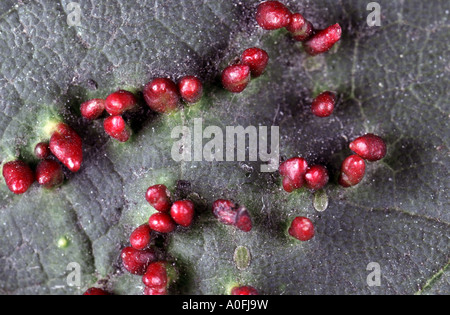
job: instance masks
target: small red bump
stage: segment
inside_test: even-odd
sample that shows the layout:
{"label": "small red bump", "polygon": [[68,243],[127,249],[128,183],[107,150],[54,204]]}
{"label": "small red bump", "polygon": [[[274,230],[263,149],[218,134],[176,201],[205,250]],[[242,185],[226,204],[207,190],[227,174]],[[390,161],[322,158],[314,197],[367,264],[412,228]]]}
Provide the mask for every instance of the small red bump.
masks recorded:
{"label": "small red bump", "polygon": [[212,209],[214,216],[222,223],[226,225],[232,225],[241,230],[245,232],[250,232],[252,229],[252,221],[250,215],[248,211],[244,206],[240,206],[229,200],[218,200],[213,203]]}
{"label": "small red bump", "polygon": [[203,87],[202,83],[197,77],[193,76],[186,76],[179,81],[178,86],[181,96],[184,101],[188,103],[197,103],[202,98],[203,92]]}
{"label": "small red bump", "polygon": [[282,184],[283,188],[286,192],[291,193],[296,190],[302,187],[303,186],[303,182],[302,180],[301,184],[294,184],[292,180],[288,177],[284,177],[282,180]]}
{"label": "small red bump", "polygon": [[124,119],[120,116],[111,116],[107,118],[106,118],[104,122],[104,129],[107,134],[113,138],[121,142],[127,142],[131,136],[131,132]]}
{"label": "small red bump", "polygon": [[291,33],[295,40],[300,41],[304,41],[310,38],[314,32],[314,28],[312,24],[304,18],[301,14],[297,13],[291,16],[291,19],[289,25],[285,28]]}
{"label": "small red bump", "polygon": [[250,232],[252,229],[252,221],[250,215],[248,211],[245,207],[241,206],[237,211],[236,217],[236,221],[235,226],[239,229],[244,232]]}
{"label": "small red bump", "polygon": [[308,168],[308,164],[306,160],[302,158],[296,157],[298,158],[293,158],[288,160],[280,165],[279,171],[283,179],[283,187],[285,191],[290,193],[294,191],[303,187],[305,181],[304,176],[306,173]]}
{"label": "small red bump", "polygon": [[87,119],[89,120],[93,120],[97,119],[104,113],[105,109],[105,100],[101,99],[93,99],[83,103],[80,108],[82,116]]}
{"label": "small red bump", "polygon": [[34,152],[36,157],[41,160],[47,159],[50,156],[51,152],[48,143],[41,142],[36,145]]}
{"label": "small red bump", "polygon": [[157,232],[162,233],[169,233],[173,232],[176,228],[175,222],[173,220],[168,214],[164,213],[155,213],[150,217],[149,221],[149,225],[151,229]]}
{"label": "small red bump", "polygon": [[308,21],[307,20],[301,31],[300,33],[299,31],[299,35],[295,36],[294,37],[295,40],[298,41],[302,42],[307,40],[313,35],[315,31],[314,27],[312,23]]}
{"label": "small red bump", "polygon": [[305,25],[306,23],[306,19],[300,13],[296,13],[291,16],[291,17],[289,25],[287,25],[286,29],[294,36],[295,36],[299,35],[302,29]]}
{"label": "small red bump", "polygon": [[159,288],[145,287],[144,291],[144,295],[147,296],[156,296],[167,295],[168,293],[166,288]]}
{"label": "small red bump", "polygon": [[327,170],[324,166],[318,165],[309,168],[305,175],[306,186],[310,189],[317,190],[324,188],[327,184],[329,180],[329,175]]}
{"label": "small red bump", "polygon": [[222,76],[222,83],[225,89],[233,93],[239,93],[245,90],[249,83],[251,79],[251,71],[249,66],[241,64],[233,65],[228,67],[223,71]]}
{"label": "small red bump", "polygon": [[264,72],[268,64],[269,60],[269,56],[266,51],[256,47],[254,48],[250,48],[244,51],[242,55],[241,60],[242,64],[246,65],[250,67],[252,76],[256,78],[257,77],[261,76]]}
{"label": "small red bump", "polygon": [[311,108],[314,115],[324,118],[325,117],[329,117],[334,112],[336,100],[336,95],[331,92],[327,91],[322,93],[314,99],[313,103]]}
{"label": "small red bump", "polygon": [[250,286],[244,286],[240,287],[236,287],[232,289],[231,294],[232,295],[253,295],[259,295],[258,291],[254,288]]}
{"label": "small red bump", "polygon": [[281,3],[277,1],[267,1],[260,4],[257,9],[256,18],[257,23],[265,30],[274,30],[279,29],[285,27],[289,25],[292,13]]}
{"label": "small red bump", "polygon": [[52,135],[50,141],[50,149],[54,156],[58,158],[69,170],[73,172],[77,172],[80,170],[83,159],[82,144],[82,140],[74,130],[67,125],[63,123],[59,123],[56,128],[56,131]]}
{"label": "small red bump", "polygon": [[171,80],[166,78],[157,78],[152,81],[145,86],[143,91],[146,102],[151,109],[159,113],[167,113],[175,111],[178,107],[180,103],[180,96],[177,85]]}
{"label": "small red bump", "polygon": [[148,189],[146,193],[146,199],[148,203],[158,211],[161,212],[168,212],[170,208],[171,204],[170,196],[170,192],[165,185],[156,185],[149,188]]}
{"label": "small red bump", "polygon": [[35,179],[34,174],[30,167],[25,163],[21,161],[15,161],[7,163],[3,166],[3,176],[8,187],[10,191],[17,195],[24,194],[30,187],[33,183]]}
{"label": "small red bump", "polygon": [[130,242],[132,247],[138,250],[142,250],[146,248],[150,245],[151,237],[151,230],[148,224],[144,224],[135,229],[130,236]]}
{"label": "small red bump", "polygon": [[147,250],[138,250],[131,247],[127,247],[122,250],[121,255],[122,262],[125,269],[132,274],[139,275],[144,275],[149,265],[156,260],[156,255],[154,251],[149,249]]}
{"label": "small red bump", "polygon": [[363,179],[365,174],[366,165],[364,160],[360,156],[356,155],[352,155],[347,158],[343,163],[341,169],[341,174],[339,180],[340,185],[346,188],[350,187],[355,186],[360,183]]}
{"label": "small red bump", "polygon": [[64,180],[64,174],[61,165],[57,162],[53,160],[42,160],[38,165],[36,171],[36,179],[40,185],[48,189],[53,188],[62,184]]}
{"label": "small red bump", "polygon": [[188,200],[184,200],[182,201],[178,201],[173,204],[170,211],[172,217],[175,222],[180,225],[184,227],[189,227],[192,223],[194,216],[194,205],[192,201]]}
{"label": "small red bump", "polygon": [[137,105],[137,100],[134,94],[130,92],[122,90],[120,90],[114,93],[113,93],[106,98],[105,103],[105,108],[108,113],[113,116],[117,116],[121,115],[127,111],[134,109]]}
{"label": "small red bump", "polygon": [[214,216],[219,219],[220,222],[227,225],[233,225],[236,223],[237,211],[239,207],[233,202],[229,200],[218,200],[213,203],[213,204],[212,208]]}
{"label": "small red bump", "polygon": [[109,293],[101,289],[97,288],[90,288],[82,295],[87,296],[106,296],[110,295]]}
{"label": "small red bump", "polygon": [[372,162],[377,161],[383,159],[386,155],[387,151],[387,147],[385,141],[380,137],[373,134],[367,134],[367,135],[360,137],[353,141],[350,145],[350,149],[364,159]]}
{"label": "small red bump", "polygon": [[298,217],[293,220],[293,221],[289,230],[289,234],[293,237],[301,241],[308,241],[312,239],[314,237],[315,233],[314,226],[311,220],[307,218],[303,217]]}
{"label": "small red bump", "polygon": [[307,53],[313,56],[329,51],[341,38],[342,30],[339,24],[336,24],[318,32],[311,37],[308,41],[304,42],[304,47]]}
{"label": "small red bump", "polygon": [[142,279],[142,280],[146,287],[162,290],[167,288],[169,280],[168,281],[168,276],[165,262],[154,262],[148,266],[147,270]]}

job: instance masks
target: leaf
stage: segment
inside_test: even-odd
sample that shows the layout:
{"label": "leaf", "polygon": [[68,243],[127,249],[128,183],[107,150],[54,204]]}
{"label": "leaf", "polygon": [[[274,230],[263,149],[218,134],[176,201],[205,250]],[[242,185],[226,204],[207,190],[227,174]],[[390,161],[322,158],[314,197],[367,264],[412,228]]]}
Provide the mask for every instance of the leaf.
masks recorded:
{"label": "leaf", "polygon": [[[339,21],[344,31],[343,39],[330,53],[309,58],[284,30],[267,32],[256,26],[253,15],[258,1],[103,1],[94,5],[91,1],[80,0],[81,26],[68,26],[68,1],[23,1],[15,5],[10,0],[1,3],[0,30],[0,160],[6,161],[19,157],[35,165],[32,153],[35,143],[45,139],[44,126],[51,119],[62,119],[79,132],[84,142],[85,160],[81,172],[69,175],[65,186],[48,192],[35,185],[24,196],[13,196],[4,185],[0,185],[0,293],[79,294],[92,285],[100,285],[117,294],[142,294],[141,279],[122,272],[119,254],[133,228],[145,222],[153,211],[144,198],[145,189],[154,184],[165,184],[180,197],[190,197],[196,204],[198,215],[192,229],[180,229],[165,240],[168,255],[175,261],[182,274],[173,293],[187,294],[225,294],[232,284],[252,285],[265,294],[379,294],[448,293],[449,238],[448,187],[448,150],[449,48],[447,1],[381,1],[382,27],[367,27],[367,1],[287,1],[290,9],[301,12],[319,28]],[[314,195],[305,189],[289,195],[283,192],[278,174],[259,173],[259,162],[175,162],[171,156],[173,128],[180,125],[192,128],[196,118],[203,118],[203,126],[280,126],[282,157],[300,156],[327,166],[334,178],[326,189],[328,208],[319,214],[313,207]],[[101,121],[90,123],[80,118],[79,105],[87,99],[106,96],[120,87],[138,91],[152,78],[165,75],[176,79],[186,74],[198,75],[205,83],[205,98],[198,104],[168,116],[156,116],[145,107],[129,117],[135,134],[127,144],[118,144],[104,134]],[[340,164],[349,153],[348,144],[353,139],[369,131],[387,139],[389,154],[382,162],[369,164],[367,177],[359,186],[345,190],[336,184]],[[220,71],[250,46],[264,47],[272,58],[266,75],[252,81],[247,91],[233,96],[220,87]],[[247,234],[217,223],[211,212],[211,203],[218,198],[231,198],[247,206],[254,220],[254,230]],[[340,101],[334,116],[328,119],[313,118],[308,109],[313,96],[326,89],[338,91]],[[316,238],[305,244],[292,240],[286,232],[293,217],[306,215],[316,223]],[[81,288],[71,287],[66,283],[72,261],[80,265],[82,276]],[[371,261],[381,266],[381,287],[369,287],[367,281]],[[233,258],[237,247],[246,247],[246,267],[238,269]],[[179,180],[186,181],[183,190],[176,186]]]}

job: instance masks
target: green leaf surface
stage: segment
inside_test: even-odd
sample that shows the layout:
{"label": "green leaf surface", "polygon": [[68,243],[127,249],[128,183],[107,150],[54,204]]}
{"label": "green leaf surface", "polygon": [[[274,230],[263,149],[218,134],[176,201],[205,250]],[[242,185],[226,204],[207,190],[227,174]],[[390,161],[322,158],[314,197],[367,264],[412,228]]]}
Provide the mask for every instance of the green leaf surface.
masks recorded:
{"label": "green leaf surface", "polygon": [[[168,256],[179,268],[180,278],[172,293],[187,294],[225,294],[232,284],[252,285],[265,294],[448,294],[449,237],[449,88],[449,1],[379,1],[382,11],[382,27],[367,26],[367,1],[286,1],[291,10],[302,13],[319,28],[339,22],[343,28],[343,40],[327,54],[310,58],[285,30],[267,32],[257,26],[254,17],[257,0],[186,1],[100,1],[78,0],[82,14],[80,26],[68,26],[69,0],[2,1],[0,3],[0,160],[5,162],[18,157],[36,165],[32,154],[35,143],[45,140],[44,125],[51,119],[63,119],[83,137],[85,158],[81,172],[68,175],[65,185],[49,192],[35,185],[24,196],[14,196],[3,183],[0,187],[0,294],[79,294],[89,287],[98,284],[117,294],[142,294],[142,279],[123,272],[119,259],[120,249],[127,245],[129,234],[155,211],[144,200],[145,189],[154,184],[165,184],[180,198],[190,198],[196,203],[197,217],[191,229],[180,228],[163,241]],[[282,191],[279,175],[259,172],[260,162],[175,162],[171,156],[173,127],[192,127],[196,118],[202,118],[204,126],[280,126],[282,157],[301,156],[328,167],[333,179],[317,201],[310,191],[302,190],[289,195]],[[141,109],[127,117],[135,134],[127,144],[118,144],[103,133],[102,121],[88,122],[82,119],[78,107],[85,100],[106,96],[120,87],[138,92],[153,77],[166,76],[176,79],[188,74],[199,76],[205,83],[205,96],[200,103],[169,116],[152,115],[141,98]],[[336,185],[340,164],[349,153],[349,141],[370,131],[387,139],[389,155],[381,162],[368,164],[367,176],[359,186],[346,190]],[[220,87],[220,72],[246,48],[255,46],[266,49],[271,58],[267,73],[252,82],[242,94],[232,95]],[[250,234],[219,224],[210,212],[213,200],[229,197],[248,207],[255,225]],[[324,119],[314,118],[308,109],[313,96],[326,89],[339,92],[339,102],[334,116]],[[316,238],[302,244],[287,236],[290,220],[299,215],[310,217],[316,224]],[[73,262],[80,264],[82,275],[81,288],[67,285],[68,265]],[[369,287],[367,266],[373,261],[381,266],[381,287]],[[327,210],[317,212],[313,203],[328,201]]]}

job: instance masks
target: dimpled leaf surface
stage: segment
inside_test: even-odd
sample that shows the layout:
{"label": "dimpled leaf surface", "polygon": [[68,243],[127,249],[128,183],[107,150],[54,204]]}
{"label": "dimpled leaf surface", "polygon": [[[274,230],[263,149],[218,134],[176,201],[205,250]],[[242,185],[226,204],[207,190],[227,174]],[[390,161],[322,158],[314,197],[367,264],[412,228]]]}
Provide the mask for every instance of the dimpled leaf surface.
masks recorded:
{"label": "dimpled leaf surface", "polygon": [[[4,184],[0,184],[0,293],[79,294],[99,283],[114,294],[142,294],[142,279],[122,272],[119,255],[133,229],[144,223],[154,211],[143,198],[149,185],[164,184],[177,196],[195,202],[197,215],[191,228],[179,230],[167,237],[167,251],[180,268],[180,278],[172,292],[186,294],[225,294],[231,284],[251,285],[263,294],[380,294],[449,293],[449,230],[448,177],[449,49],[448,0],[379,1],[382,11],[382,26],[367,26],[367,1],[285,1],[288,7],[322,28],[340,22],[344,37],[330,52],[313,58],[284,30],[264,31],[255,24],[254,15],[258,1],[221,0],[107,1],[78,0],[81,16],[79,26],[68,26],[67,19],[73,17],[68,0],[7,1],[0,3],[0,160],[7,161],[19,156],[34,164],[33,151],[35,144],[45,140],[42,128],[49,119],[61,118],[78,132],[84,141],[84,161],[79,174],[68,174],[65,185],[49,192],[35,185],[23,196],[13,196]],[[280,126],[282,157],[302,156],[312,163],[326,165],[331,175],[326,191],[329,208],[319,213],[313,207],[314,194],[304,189],[290,194],[283,192],[278,174],[260,173],[260,162],[175,162],[171,156],[171,131],[176,125],[192,128],[195,118],[202,118],[204,126]],[[81,118],[79,104],[93,98],[103,98],[119,88],[137,92],[154,77],[168,76],[175,80],[185,75],[197,75],[205,84],[205,95],[198,104],[167,116],[152,114],[139,95],[140,109],[131,115],[133,137],[124,145],[110,139],[102,130],[102,121],[89,122]],[[366,133],[375,133],[386,139],[389,153],[383,161],[369,164],[363,183],[346,191],[336,184],[341,161],[352,152],[347,148],[350,141]],[[220,72],[247,48],[257,46],[267,51],[271,60],[264,75],[252,81],[244,92],[235,96],[221,88]],[[219,223],[211,214],[211,204],[218,199],[233,199],[247,207],[253,219],[253,229],[249,234]],[[312,98],[325,90],[337,91],[339,100],[334,115],[325,119],[314,118],[309,111]],[[297,216],[307,216],[315,222],[316,236],[311,242],[300,243],[287,236],[290,221]],[[366,280],[372,270],[365,270],[372,261],[381,266],[381,287],[369,287]],[[248,267],[239,269],[233,257],[238,246],[249,249]],[[67,285],[72,271],[70,263],[78,264],[81,271],[81,288]],[[181,190],[175,190],[178,179],[191,183]]]}

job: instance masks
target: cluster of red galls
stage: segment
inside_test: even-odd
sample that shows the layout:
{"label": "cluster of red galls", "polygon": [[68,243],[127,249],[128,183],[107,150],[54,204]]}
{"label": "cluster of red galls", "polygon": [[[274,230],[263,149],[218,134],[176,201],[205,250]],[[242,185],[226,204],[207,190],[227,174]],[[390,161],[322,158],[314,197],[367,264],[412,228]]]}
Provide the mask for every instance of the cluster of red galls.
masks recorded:
{"label": "cluster of red galls", "polygon": [[[366,168],[365,160],[373,162],[383,159],[387,152],[386,142],[380,137],[373,134],[368,134],[354,140],[349,147],[356,154],[350,156],[343,162],[339,179],[339,184],[346,188],[355,186],[361,182],[364,177]],[[324,188],[329,180],[329,175],[327,170],[324,166],[318,165],[310,167],[305,159],[298,157],[288,160],[280,165],[279,171],[284,180],[282,181],[284,190],[290,193],[305,186],[310,189],[317,190]]]}
{"label": "cluster of red galls", "polygon": [[[178,201],[172,204],[170,192],[165,185],[156,185],[148,188],[145,197],[147,201],[157,212],[150,217],[148,223],[141,225],[132,232],[129,239],[131,246],[124,248],[120,255],[123,267],[132,274],[142,276],[142,280],[145,286],[144,295],[166,295],[169,287],[177,278],[177,272],[174,265],[164,260],[160,260],[159,253],[151,247],[156,232],[165,234],[173,232],[178,224],[184,227],[188,227],[192,224],[195,212],[193,202],[189,200],[184,200]],[[84,295],[102,295],[105,291],[95,288],[91,288]]]}
{"label": "cluster of red galls", "polygon": [[149,259],[140,260],[140,258],[144,252],[144,256],[151,243],[152,231],[165,234],[173,232],[176,228],[177,224],[186,227],[191,226],[194,218],[195,211],[193,202],[189,200],[176,201],[172,205],[170,193],[165,185],[155,185],[148,189],[145,196],[148,203],[158,212],[150,216],[148,223],[139,227],[131,234],[130,239],[131,246],[124,249],[121,255],[123,266],[130,272],[134,274],[143,275],[142,280],[145,286],[144,295],[166,295],[169,285],[176,280],[176,271],[173,265],[165,261],[153,262],[153,253],[148,253]]}
{"label": "cluster of red galls", "polygon": [[252,77],[255,78],[261,76],[264,72],[269,61],[269,57],[266,51],[259,48],[253,47],[244,51],[240,59],[239,63],[229,66],[222,71],[222,83],[224,88],[233,93],[239,93],[245,90],[250,82]]}
{"label": "cluster of red galls", "polygon": [[[383,159],[387,152],[386,142],[380,137],[372,134],[368,134],[354,140],[350,145],[350,149],[357,154],[348,157],[342,164],[338,183],[345,188],[355,186],[361,182],[364,177],[366,169],[366,165],[365,160],[373,162]],[[305,186],[310,189],[317,190],[324,188],[327,184],[329,180],[329,175],[327,170],[324,166],[318,165],[309,167],[307,161],[299,156],[288,160],[281,164],[279,170],[281,176],[283,177],[282,184],[285,191],[290,193]],[[309,219],[302,217],[298,217],[293,222],[289,231],[290,235],[302,241],[310,240],[314,235],[314,228],[313,224]]]}
{"label": "cluster of red galls", "polygon": [[[298,13],[293,13],[284,5],[277,1],[267,1],[260,4],[257,9],[256,19],[258,24],[265,30],[273,30],[285,28],[289,31],[295,40],[302,42],[306,52],[313,56],[327,52],[340,40],[342,34],[342,30],[339,24],[332,25],[325,29],[321,30],[316,30],[311,22],[304,18],[302,14]],[[312,110],[313,114],[319,117],[328,117],[333,113],[337,96],[331,92],[327,91],[320,94],[312,103]]]}
{"label": "cluster of red galls", "polygon": [[[283,178],[282,183],[284,189],[288,194],[305,186],[310,189],[317,190],[324,188],[327,184],[329,180],[329,175],[327,170],[323,165],[308,166],[308,163],[305,159],[298,157],[287,160],[281,164],[279,170],[280,174]],[[315,233],[314,226],[311,220],[305,217],[296,217],[293,221],[289,230],[289,234],[293,237],[301,241],[309,241],[314,237]]]}
{"label": "cluster of red galls", "polygon": [[[177,85],[171,79],[165,78],[157,78],[150,82],[145,86],[143,91],[145,100],[148,106],[154,111],[160,113],[166,113],[174,111],[180,106],[181,99],[187,103],[196,103],[201,99],[203,92],[203,86],[200,80],[194,76],[186,76],[181,79]],[[86,119],[93,120],[100,118],[106,110],[110,116],[104,120],[104,129],[107,134],[113,138],[121,142],[127,142],[131,135],[131,131],[127,124],[122,116],[126,111],[131,111],[137,107],[138,103],[137,99],[133,93],[124,90],[120,90],[108,96],[105,100],[101,99],[96,99],[90,100],[82,104],[80,109],[82,114]]]}
{"label": "cluster of red galls", "polygon": [[[325,29],[321,30],[316,30],[312,24],[299,13],[294,14],[284,5],[277,1],[267,1],[260,4],[257,9],[256,16],[257,23],[265,30],[273,30],[285,28],[290,32],[295,40],[302,42],[306,52],[313,56],[329,51],[340,39],[342,34],[342,30],[339,24],[332,25]],[[226,68],[222,73],[222,83],[225,88],[231,92],[236,93],[242,92],[248,85],[252,77],[258,77],[263,73],[268,63],[269,59],[268,53],[259,48],[249,48],[243,52],[239,62]]]}
{"label": "cluster of red galls", "polygon": [[[251,80],[252,77],[255,78],[263,74],[269,62],[269,56],[266,51],[255,47],[245,50],[242,56],[240,63],[229,66],[222,72],[222,83],[225,89],[233,93],[239,93],[245,90]],[[317,96],[312,103],[311,109],[313,114],[319,117],[330,117],[334,111],[336,103],[336,95],[330,91],[326,91]]]}
{"label": "cluster of red galls", "polygon": [[[145,197],[147,202],[158,212],[150,216],[148,223],[140,226],[133,231],[130,236],[130,242],[131,246],[124,248],[121,253],[122,264],[125,269],[132,274],[142,276],[142,280],[145,286],[144,295],[166,295],[169,287],[177,278],[177,272],[174,265],[164,260],[161,260],[158,252],[151,247],[155,233],[167,234],[175,231],[177,225],[188,227],[192,225],[194,219],[195,211],[194,203],[189,200],[182,200],[172,203],[170,192],[165,185],[155,185],[147,189]],[[235,226],[241,230],[247,232],[251,231],[252,225],[249,213],[244,207],[237,205],[233,202],[228,200],[218,200],[213,205],[213,213],[222,223]],[[232,294],[237,295],[255,295],[256,289],[249,287],[237,287],[232,289]],[[85,295],[104,295],[108,293],[103,290],[96,288],[91,288],[85,292]]]}
{"label": "cluster of red galls", "polygon": [[[35,152],[36,157],[41,160],[37,166],[35,173],[30,166],[20,159],[3,164],[3,176],[8,187],[14,194],[24,194],[36,180],[45,188],[53,188],[62,184],[64,180],[64,174],[61,165],[51,157],[51,153],[72,172],[76,172],[80,170],[83,158],[82,141],[76,132],[66,124],[60,122],[56,123],[49,123],[51,137],[49,143],[42,142],[36,145]],[[80,109],[82,114],[86,119],[93,120],[100,118],[106,110],[111,115],[104,120],[104,128],[107,134],[118,141],[125,142],[129,140],[131,132],[122,116],[126,112],[135,109],[138,103],[137,99],[133,93],[123,90],[119,90],[104,99],[93,99],[82,104]],[[179,107],[181,99],[187,103],[196,103],[201,99],[203,92],[203,86],[200,80],[193,76],[186,76],[181,79],[177,85],[168,78],[156,78],[144,87],[144,97],[149,107],[156,112],[164,113],[172,111]]]}
{"label": "cluster of red galls", "polygon": [[293,13],[284,5],[277,1],[267,1],[260,4],[257,9],[256,19],[258,24],[265,30],[275,30],[285,28],[290,32],[295,40],[303,42],[303,45],[307,53],[313,56],[329,51],[340,39],[342,34],[342,30],[339,24],[332,25],[325,29],[321,30],[316,30],[312,24],[299,13]]}
{"label": "cluster of red galls", "polygon": [[365,160],[371,162],[379,161],[385,157],[387,153],[387,147],[385,141],[379,136],[372,134],[367,134],[351,142],[349,146],[352,151],[357,153],[346,158],[342,165],[339,180],[340,185],[346,188],[355,186],[361,182],[365,176],[366,166]]}
{"label": "cluster of red galls", "polygon": [[[313,27],[312,23],[307,20],[299,13],[294,14],[284,5],[277,1],[267,1],[260,4],[257,9],[256,18],[258,24],[265,30],[273,30],[285,28],[290,32],[295,40],[303,42],[306,51],[313,56],[329,51],[340,39],[343,31],[338,23],[323,30],[317,30]],[[245,90],[252,78],[258,77],[264,73],[269,61],[269,56],[266,51],[255,47],[244,51],[238,63],[227,67],[222,73],[222,83],[225,89],[233,93],[239,93]],[[320,94],[313,102],[311,107],[313,114],[319,117],[328,117],[333,113],[336,102],[336,95],[331,92],[327,91]]]}
{"label": "cluster of red galls", "polygon": [[[53,188],[62,184],[64,180],[64,173],[61,165],[58,160],[68,168],[71,172],[79,172],[83,158],[82,147],[82,140],[74,130],[64,123],[55,123],[51,129],[51,137],[49,143],[42,142],[37,144],[34,151],[35,155],[40,161],[37,166],[35,171],[27,164],[20,160],[11,161],[3,165],[3,176],[7,185],[11,192],[18,195],[23,194],[31,187],[35,180],[43,187],[49,189]],[[51,157],[52,153],[57,160]]]}

